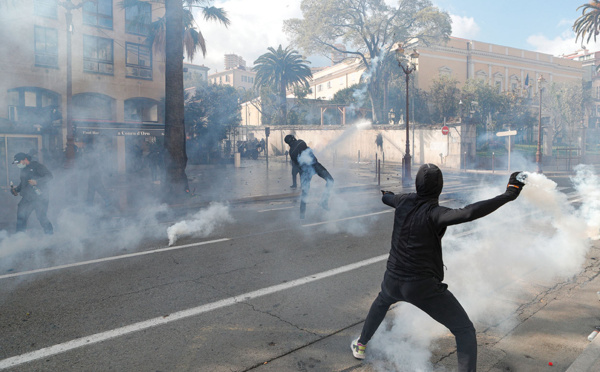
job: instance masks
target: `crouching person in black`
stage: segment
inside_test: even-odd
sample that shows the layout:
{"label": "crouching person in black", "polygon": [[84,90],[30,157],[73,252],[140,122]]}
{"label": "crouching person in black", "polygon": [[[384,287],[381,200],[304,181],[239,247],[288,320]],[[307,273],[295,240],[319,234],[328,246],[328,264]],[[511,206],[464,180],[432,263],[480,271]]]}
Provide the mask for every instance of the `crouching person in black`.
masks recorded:
{"label": "crouching person in black", "polygon": [[16,196],[20,194],[22,198],[18,205],[17,214],[16,232],[26,231],[27,221],[31,213],[35,211],[37,218],[46,234],[53,234],[53,227],[47,217],[47,213],[49,202],[49,196],[48,183],[53,177],[52,173],[43,165],[36,161],[32,161],[30,155],[23,153],[17,153],[14,157],[13,164],[15,164],[21,169],[20,176],[20,183],[17,187],[11,188],[12,194]]}
{"label": "crouching person in black", "polygon": [[505,192],[493,198],[477,202],[458,209],[454,209],[438,205],[443,185],[442,171],[434,164],[426,164],[420,167],[415,179],[416,193],[396,194],[383,190],[382,202],[395,209],[391,248],[380,292],[371,307],[364,324],[360,337],[352,342],[351,346],[353,354],[357,359],[364,359],[367,345],[381,323],[391,305],[400,301],[411,303],[445,326],[454,334],[457,346],[458,372],[476,372],[477,352],[476,331],[465,310],[443,282],[444,276],[444,266],[442,256],[442,239],[448,226],[469,222],[488,215],[507,203],[516,199],[525,185],[517,179],[518,171],[511,175]]}

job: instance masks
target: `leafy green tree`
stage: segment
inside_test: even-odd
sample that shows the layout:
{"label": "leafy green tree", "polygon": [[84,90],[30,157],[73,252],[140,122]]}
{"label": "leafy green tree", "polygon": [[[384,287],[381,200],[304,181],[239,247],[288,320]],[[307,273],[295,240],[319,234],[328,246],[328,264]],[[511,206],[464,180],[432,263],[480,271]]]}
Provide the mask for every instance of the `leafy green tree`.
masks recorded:
{"label": "leafy green tree", "polygon": [[298,87],[309,88],[309,82],[312,78],[312,74],[307,61],[296,51],[287,46],[284,50],[280,44],[277,49],[270,47],[268,48],[269,52],[262,55],[255,61],[253,70],[257,73],[255,79],[255,87],[259,88],[269,87],[277,94],[278,100],[278,116],[275,123],[280,124],[287,124],[287,102],[286,97],[288,89]]}
{"label": "leafy green tree", "polygon": [[578,129],[582,126],[584,118],[584,105],[583,90],[581,84],[550,83],[544,90],[542,97],[543,116],[549,115],[550,119],[548,124],[555,143],[558,141],[563,144],[572,146],[576,142],[576,138],[579,133]]}
{"label": "leafy green tree", "polygon": [[460,97],[460,90],[458,87],[458,82],[455,78],[443,75],[433,80],[430,90],[430,101],[433,112],[432,114],[433,120],[439,123],[457,116],[459,107]]}
{"label": "leafy green tree", "polygon": [[573,25],[573,29],[576,34],[576,43],[581,36],[582,43],[587,36],[586,44],[593,38],[594,42],[600,33],[600,0],[592,0],[578,7],[577,10],[582,9],[582,15],[576,19]]}
{"label": "leafy green tree", "polygon": [[[123,0],[120,5],[124,8],[140,8],[143,3],[155,3],[164,4],[165,16],[151,23],[147,41],[158,53],[164,53],[166,62],[165,75],[165,143],[166,154],[165,159],[167,179],[167,195],[179,195],[182,191],[189,192],[188,180],[185,171],[187,165],[186,140],[184,117],[183,56],[185,48],[188,58],[192,58],[199,48],[205,56],[206,50],[206,45],[201,33],[196,29],[192,9],[197,8],[201,10],[205,20],[217,20],[226,26],[230,23],[225,11],[221,8],[214,7],[211,0]],[[148,24],[150,20],[143,19],[147,13],[139,12],[141,24]]]}
{"label": "leafy green tree", "polygon": [[196,162],[207,154],[218,152],[219,143],[226,138],[226,133],[231,132],[240,125],[241,119],[241,111],[239,103],[239,93],[234,87],[226,85],[209,85],[205,84],[197,87],[195,94],[185,106],[185,119],[186,131],[188,135],[190,147],[189,152]]}
{"label": "leafy green tree", "polygon": [[368,85],[368,95],[371,102],[374,122],[387,122],[385,104],[385,85],[389,79],[386,68],[380,68],[386,60],[390,65],[395,58],[391,52],[394,43],[422,42],[426,44],[446,41],[451,32],[451,23],[449,15],[433,6],[430,0],[399,1],[397,7],[389,6],[385,0],[302,0],[301,5],[303,19],[289,19],[284,22],[284,31],[292,37],[294,44],[299,46],[306,54],[321,53],[328,56],[332,51],[344,53],[347,58],[358,58],[367,70],[363,78]]}

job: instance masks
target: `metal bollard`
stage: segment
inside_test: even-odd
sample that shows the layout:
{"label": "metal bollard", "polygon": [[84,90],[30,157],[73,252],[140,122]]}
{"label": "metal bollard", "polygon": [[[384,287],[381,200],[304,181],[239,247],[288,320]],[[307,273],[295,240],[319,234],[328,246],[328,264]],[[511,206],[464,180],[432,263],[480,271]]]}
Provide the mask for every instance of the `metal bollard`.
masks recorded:
{"label": "metal bollard", "polygon": [[378,160],[377,165],[378,173],[377,171],[378,179],[378,186],[382,185],[381,184],[381,160]]}

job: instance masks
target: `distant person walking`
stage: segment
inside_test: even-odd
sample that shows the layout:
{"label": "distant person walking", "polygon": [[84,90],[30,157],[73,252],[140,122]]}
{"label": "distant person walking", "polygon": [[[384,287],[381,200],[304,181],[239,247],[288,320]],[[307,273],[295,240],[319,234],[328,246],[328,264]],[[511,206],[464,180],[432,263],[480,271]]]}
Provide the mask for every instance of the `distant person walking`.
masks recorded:
{"label": "distant person walking", "polygon": [[31,160],[31,155],[24,153],[17,153],[14,157],[13,163],[20,169],[20,184],[16,187],[11,187],[11,191],[14,196],[21,194],[22,198],[18,204],[16,230],[18,232],[25,231],[30,214],[34,211],[39,222],[46,234],[53,234],[53,227],[47,217],[47,212],[49,204],[49,197],[48,182],[53,179],[53,175],[45,166],[38,162]]}
{"label": "distant person walking", "polygon": [[364,359],[367,345],[382,322],[391,305],[400,301],[407,302],[421,309],[435,320],[448,328],[455,336],[457,346],[458,372],[476,372],[477,352],[476,331],[466,312],[451,292],[447,289],[448,285],[442,282],[444,278],[444,266],[442,256],[442,239],[448,226],[469,222],[485,216],[518,197],[525,184],[517,180],[518,171],[511,175],[505,192],[493,198],[477,202],[458,209],[453,209],[439,205],[439,199],[443,186],[443,178],[441,170],[435,164],[423,164],[415,177],[416,192],[396,195],[392,192],[382,190],[382,202],[395,209],[391,248],[380,292],[371,307],[364,324],[360,337],[352,342],[351,347],[354,357],[358,359]]}
{"label": "distant person walking", "polygon": [[[321,199],[320,206],[328,211],[328,205],[329,195],[334,183],[334,179],[323,165],[319,163],[312,150],[308,147],[304,141],[290,134],[285,137],[284,141],[288,144],[290,148],[289,152],[291,161],[300,173],[301,189],[302,190],[300,206],[300,218],[305,218],[306,205],[312,177],[316,174],[326,181],[326,189],[323,194]],[[292,174],[295,181],[294,169],[292,169]]]}

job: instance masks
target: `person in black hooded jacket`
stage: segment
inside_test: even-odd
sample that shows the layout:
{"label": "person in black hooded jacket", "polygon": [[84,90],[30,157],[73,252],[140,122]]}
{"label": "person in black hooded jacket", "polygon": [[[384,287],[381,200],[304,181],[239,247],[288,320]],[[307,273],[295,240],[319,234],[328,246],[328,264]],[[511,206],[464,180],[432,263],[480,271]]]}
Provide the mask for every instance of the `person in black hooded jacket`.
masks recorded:
{"label": "person in black hooded jacket", "polygon": [[320,204],[323,209],[328,210],[328,202],[330,193],[334,183],[334,179],[324,166],[318,161],[311,148],[310,149],[302,139],[296,139],[294,135],[289,134],[284,138],[284,142],[290,146],[289,154],[293,165],[292,174],[295,186],[295,173],[299,171],[300,175],[301,187],[300,218],[304,218],[310,185],[312,177],[316,174],[326,181],[326,188],[321,199]]}
{"label": "person in black hooded jacket", "polygon": [[380,292],[371,307],[364,324],[360,337],[352,342],[351,348],[354,356],[358,359],[364,359],[367,345],[381,323],[391,305],[400,301],[411,303],[448,328],[455,336],[457,347],[458,371],[476,371],[477,353],[477,345],[475,328],[461,305],[443,282],[444,277],[441,240],[448,226],[464,223],[483,217],[493,212],[503,205],[517,198],[525,184],[517,180],[518,171],[511,175],[505,192],[491,199],[481,201],[456,209],[440,206],[439,199],[443,186],[443,178],[441,170],[435,164],[424,164],[419,170],[415,178],[416,192],[397,195],[388,191],[383,191],[382,201],[395,209],[394,224],[390,252]]}

